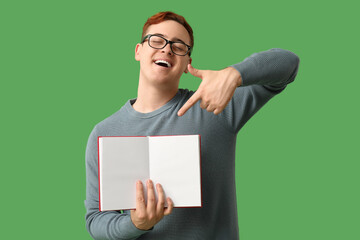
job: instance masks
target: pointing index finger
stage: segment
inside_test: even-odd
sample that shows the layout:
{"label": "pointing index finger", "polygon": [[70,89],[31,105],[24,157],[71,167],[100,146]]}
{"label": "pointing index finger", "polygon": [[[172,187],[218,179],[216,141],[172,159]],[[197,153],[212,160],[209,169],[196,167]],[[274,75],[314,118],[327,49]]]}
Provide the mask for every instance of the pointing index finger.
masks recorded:
{"label": "pointing index finger", "polygon": [[192,97],[190,97],[186,103],[182,106],[178,112],[178,116],[183,116],[188,110],[189,109],[199,100],[201,99],[199,92],[198,91],[194,93]]}

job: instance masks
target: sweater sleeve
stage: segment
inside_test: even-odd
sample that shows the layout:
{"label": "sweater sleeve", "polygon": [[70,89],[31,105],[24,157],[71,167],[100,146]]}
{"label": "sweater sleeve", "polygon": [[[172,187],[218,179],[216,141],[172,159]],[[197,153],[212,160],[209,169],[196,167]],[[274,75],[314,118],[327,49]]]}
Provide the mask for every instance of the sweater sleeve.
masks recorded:
{"label": "sweater sleeve", "polygon": [[87,145],[85,158],[86,164],[86,198],[85,202],[86,212],[86,227],[91,236],[95,239],[103,240],[104,239],[129,240],[136,239],[140,236],[149,231],[143,231],[136,228],[132,222],[129,213],[121,213],[118,211],[99,211],[99,198],[98,175],[98,154],[97,139],[99,135],[96,126],[91,133]]}
{"label": "sweater sleeve", "polygon": [[242,85],[237,88],[232,98],[220,116],[225,122],[225,124],[232,132],[237,133],[252,116],[268,101],[274,96],[284,90],[289,83],[293,82],[297,74],[300,60],[297,55],[289,51],[281,49],[270,49],[270,50],[253,54],[240,63],[232,65],[240,74],[242,78]]}

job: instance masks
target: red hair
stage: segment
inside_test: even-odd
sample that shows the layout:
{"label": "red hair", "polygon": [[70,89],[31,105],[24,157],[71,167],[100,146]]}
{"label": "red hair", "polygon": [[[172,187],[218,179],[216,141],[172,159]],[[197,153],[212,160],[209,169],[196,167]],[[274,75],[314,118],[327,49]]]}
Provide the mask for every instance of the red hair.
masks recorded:
{"label": "red hair", "polygon": [[160,12],[150,17],[146,22],[143,27],[142,38],[144,37],[147,30],[150,25],[157,24],[167,20],[172,20],[177,22],[184,26],[188,33],[189,33],[190,38],[190,42],[191,48],[194,44],[193,30],[192,29],[183,16],[177,14],[169,11],[165,11],[167,12]]}

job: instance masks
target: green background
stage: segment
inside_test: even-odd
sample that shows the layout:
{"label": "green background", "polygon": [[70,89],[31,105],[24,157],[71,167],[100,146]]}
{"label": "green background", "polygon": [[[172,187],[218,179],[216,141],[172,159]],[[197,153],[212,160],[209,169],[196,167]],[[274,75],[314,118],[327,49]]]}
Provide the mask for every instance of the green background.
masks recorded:
{"label": "green background", "polygon": [[[195,32],[195,48],[193,54],[193,67],[216,70],[241,61],[253,53],[276,47],[291,50],[302,59],[297,78],[285,91],[273,99],[247,123],[238,136],[236,175],[240,237],[244,240],[331,240],[360,240],[359,175],[359,76],[359,53],[358,8],[353,1],[217,1],[93,1],[42,1],[0,1],[1,151],[1,239],[91,239],[85,228],[85,171],[84,156],[87,139],[94,125],[119,109],[128,99],[136,97],[139,65],[134,59],[134,48],[140,38],[142,26],[148,17],[160,11],[170,10],[185,16]],[[182,78],[180,87],[195,90],[201,81],[188,74]]]}

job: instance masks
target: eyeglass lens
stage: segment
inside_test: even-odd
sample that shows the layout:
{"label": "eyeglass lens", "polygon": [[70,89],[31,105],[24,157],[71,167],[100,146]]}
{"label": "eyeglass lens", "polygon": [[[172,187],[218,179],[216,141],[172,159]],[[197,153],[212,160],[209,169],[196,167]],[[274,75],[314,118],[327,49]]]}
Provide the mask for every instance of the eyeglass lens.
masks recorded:
{"label": "eyeglass lens", "polygon": [[[154,35],[149,38],[149,42],[150,46],[157,49],[161,49],[167,44],[166,40],[158,36],[157,36]],[[175,42],[171,44],[171,48],[173,52],[174,53],[178,55],[186,55],[188,51],[188,47],[184,44],[180,42]]]}

